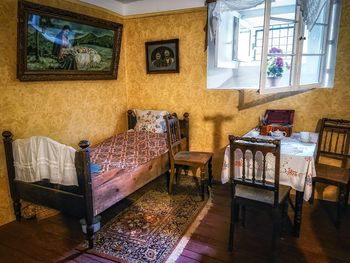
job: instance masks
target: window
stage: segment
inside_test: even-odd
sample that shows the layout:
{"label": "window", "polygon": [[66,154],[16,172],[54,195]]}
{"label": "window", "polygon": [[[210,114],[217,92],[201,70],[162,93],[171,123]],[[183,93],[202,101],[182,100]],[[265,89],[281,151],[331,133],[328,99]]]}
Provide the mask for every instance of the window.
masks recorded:
{"label": "window", "polygon": [[220,7],[220,18],[215,17],[214,14],[218,9],[215,2],[209,5],[208,20],[212,29],[208,39],[208,75],[207,82],[208,88],[249,89],[259,89],[261,93],[267,93],[319,87],[333,87],[336,47],[338,34],[340,5],[336,0],[324,0],[316,21],[312,27],[308,29],[303,19],[303,13],[296,0],[266,0],[256,6],[239,10],[239,8],[234,10]]}

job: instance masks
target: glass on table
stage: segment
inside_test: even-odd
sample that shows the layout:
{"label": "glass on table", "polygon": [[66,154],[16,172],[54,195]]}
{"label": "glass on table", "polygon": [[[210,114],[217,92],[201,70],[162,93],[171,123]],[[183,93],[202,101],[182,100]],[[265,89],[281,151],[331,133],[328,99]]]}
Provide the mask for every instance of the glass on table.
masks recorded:
{"label": "glass on table", "polygon": [[300,132],[300,141],[306,143],[310,142],[310,132],[309,132],[304,131]]}
{"label": "glass on table", "polygon": [[298,133],[293,133],[291,137],[297,140],[302,143],[307,143],[316,144],[318,141],[318,137],[319,137],[318,133],[310,132],[303,132],[305,131]]}
{"label": "glass on table", "polygon": [[316,144],[318,141],[319,136],[318,133],[310,133],[310,142]]}

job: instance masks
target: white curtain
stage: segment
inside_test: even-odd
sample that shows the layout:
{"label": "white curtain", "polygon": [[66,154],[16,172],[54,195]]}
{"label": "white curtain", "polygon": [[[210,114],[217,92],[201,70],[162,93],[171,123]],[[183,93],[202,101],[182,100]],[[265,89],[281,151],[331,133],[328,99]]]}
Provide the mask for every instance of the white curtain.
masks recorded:
{"label": "white curtain", "polygon": [[299,5],[300,5],[303,18],[308,30],[311,31],[317,20],[323,8],[327,1],[328,0],[299,0]]}
{"label": "white curtain", "polygon": [[217,18],[220,22],[220,16],[222,12],[229,11],[237,11],[252,8],[264,2],[266,0],[217,0],[217,1],[213,10],[213,17]]}
{"label": "white curtain", "polygon": [[264,2],[266,0],[217,0],[216,5],[216,10],[221,12],[227,10],[231,11],[235,11],[247,9],[252,8]]}
{"label": "white curtain", "polygon": [[216,29],[219,25],[221,20],[221,15],[223,12],[232,11],[237,11],[252,8],[261,4],[266,0],[217,0],[217,1],[209,4],[209,23],[208,27],[209,31],[209,37],[212,42],[215,39]]}

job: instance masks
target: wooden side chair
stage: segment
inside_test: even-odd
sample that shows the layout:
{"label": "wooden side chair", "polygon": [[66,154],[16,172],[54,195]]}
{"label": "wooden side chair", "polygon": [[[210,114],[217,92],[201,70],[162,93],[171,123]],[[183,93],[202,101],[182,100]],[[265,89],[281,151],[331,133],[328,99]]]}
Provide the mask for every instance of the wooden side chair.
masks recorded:
{"label": "wooden side chair", "polygon": [[[229,135],[230,147],[231,200],[231,216],[229,238],[229,243],[228,247],[229,251],[233,250],[235,224],[238,220],[238,213],[240,205],[244,208],[243,212],[245,212],[245,206],[253,205],[265,210],[268,209],[272,212],[273,220],[272,254],[273,256],[272,261],[275,259],[277,251],[276,241],[279,235],[282,233],[281,229],[282,224],[287,220],[288,203],[291,187],[279,184],[280,168],[280,140],[266,140],[254,138],[237,137]],[[266,160],[267,154],[272,154],[275,160],[274,173],[274,178],[267,180],[266,175],[267,169]],[[235,165],[241,165],[241,172],[236,168]],[[241,156],[238,152],[242,153],[242,159],[240,159]]]}
{"label": "wooden side chair", "polygon": [[[316,177],[313,178],[313,192],[310,201],[313,204],[315,187],[317,182],[335,186],[338,188],[337,209],[335,223],[336,227],[339,228],[341,223],[342,212],[347,210],[349,197],[350,183],[350,170],[348,169],[350,156],[349,150],[350,140],[350,120],[342,120],[322,118],[321,123],[316,161]],[[330,160],[340,163],[339,167],[326,164],[319,162],[323,158],[327,158]]]}
{"label": "wooden side chair", "polygon": [[168,145],[170,164],[170,178],[168,188],[169,194],[171,194],[175,176],[175,174],[177,178],[179,173],[183,168],[191,168],[193,171],[199,168],[201,172],[200,184],[201,188],[201,192],[202,200],[204,200],[205,194],[205,185],[206,183],[209,193],[209,185],[211,188],[212,182],[212,159],[213,153],[205,152],[198,152],[186,151],[182,150],[182,145],[179,120],[176,116],[168,115],[164,117],[166,123],[167,131]]}

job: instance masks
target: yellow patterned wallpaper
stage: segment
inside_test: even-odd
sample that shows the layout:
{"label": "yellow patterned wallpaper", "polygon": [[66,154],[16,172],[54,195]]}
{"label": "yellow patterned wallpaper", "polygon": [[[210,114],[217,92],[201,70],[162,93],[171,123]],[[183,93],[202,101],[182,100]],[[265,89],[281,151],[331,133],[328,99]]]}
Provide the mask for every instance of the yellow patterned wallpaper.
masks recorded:
{"label": "yellow patterned wallpaper", "polygon": [[[205,36],[206,11],[202,9],[189,12],[130,18],[121,18],[99,8],[93,8],[86,4],[77,4],[72,0],[32,0],[32,1],[123,23],[124,29],[118,81],[82,81],[22,83],[16,80],[16,28],[17,0],[1,0],[0,5],[0,25],[8,25],[0,30],[0,87],[1,91],[0,112],[0,130],[11,129],[17,137],[25,137],[33,135],[45,135],[64,143],[75,146],[81,138],[89,138],[94,143],[116,132],[125,130],[126,126],[125,112],[127,108],[143,108],[164,109],[181,113],[189,111],[191,120],[191,150],[215,151],[214,176],[219,179],[223,150],[229,134],[243,134],[257,124],[258,118],[268,108],[291,108],[296,110],[294,131],[307,130],[314,130],[318,119],[324,116],[350,119],[350,69],[349,65],[350,57],[350,1],[344,1],[334,89],[318,89],[295,96],[241,111],[237,111],[238,101],[238,91],[220,90],[206,90],[206,54],[204,50]],[[145,41],[180,38],[180,74],[146,74],[145,57]],[[9,196],[2,141],[0,147],[0,221],[0,225],[13,220],[13,214]]]}
{"label": "yellow patterned wallpaper", "polygon": [[[204,50],[205,36],[203,29],[206,23],[206,10],[198,10],[191,13],[159,15],[150,17],[126,19],[124,23],[127,37],[126,60],[126,67],[128,102],[129,107],[164,109],[181,113],[186,111],[190,112],[190,138],[191,150],[215,151],[214,168],[214,176],[219,180],[224,146],[228,143],[228,134],[242,135],[257,125],[259,116],[263,114],[267,108],[284,109],[295,109],[294,131],[308,130],[313,131],[318,120],[323,117],[350,118],[350,89],[349,85],[350,77],[350,54],[349,50],[350,42],[350,1],[344,1],[336,68],[335,85],[334,89],[318,89],[238,112],[238,91],[230,90],[206,90],[206,54]],[[145,62],[144,41],[179,38],[180,68],[180,74],[146,74]]]}
{"label": "yellow patterned wallpaper", "polygon": [[[60,81],[23,83],[16,80],[16,34],[17,0],[0,0],[0,7],[0,93],[0,131],[7,129],[12,131],[17,138],[35,135],[45,135],[66,144],[76,147],[78,142],[86,137],[94,143],[115,133],[126,129],[126,118],[125,113],[127,109],[125,86],[125,62],[123,55],[125,48],[124,38],[119,69],[118,80],[104,81]],[[13,220],[12,204],[10,198],[4,156],[3,144],[1,139],[0,151],[0,225]],[[83,9],[72,1],[58,0],[38,0],[33,2],[44,4],[118,22],[123,22],[120,18],[105,12],[86,6]]]}

